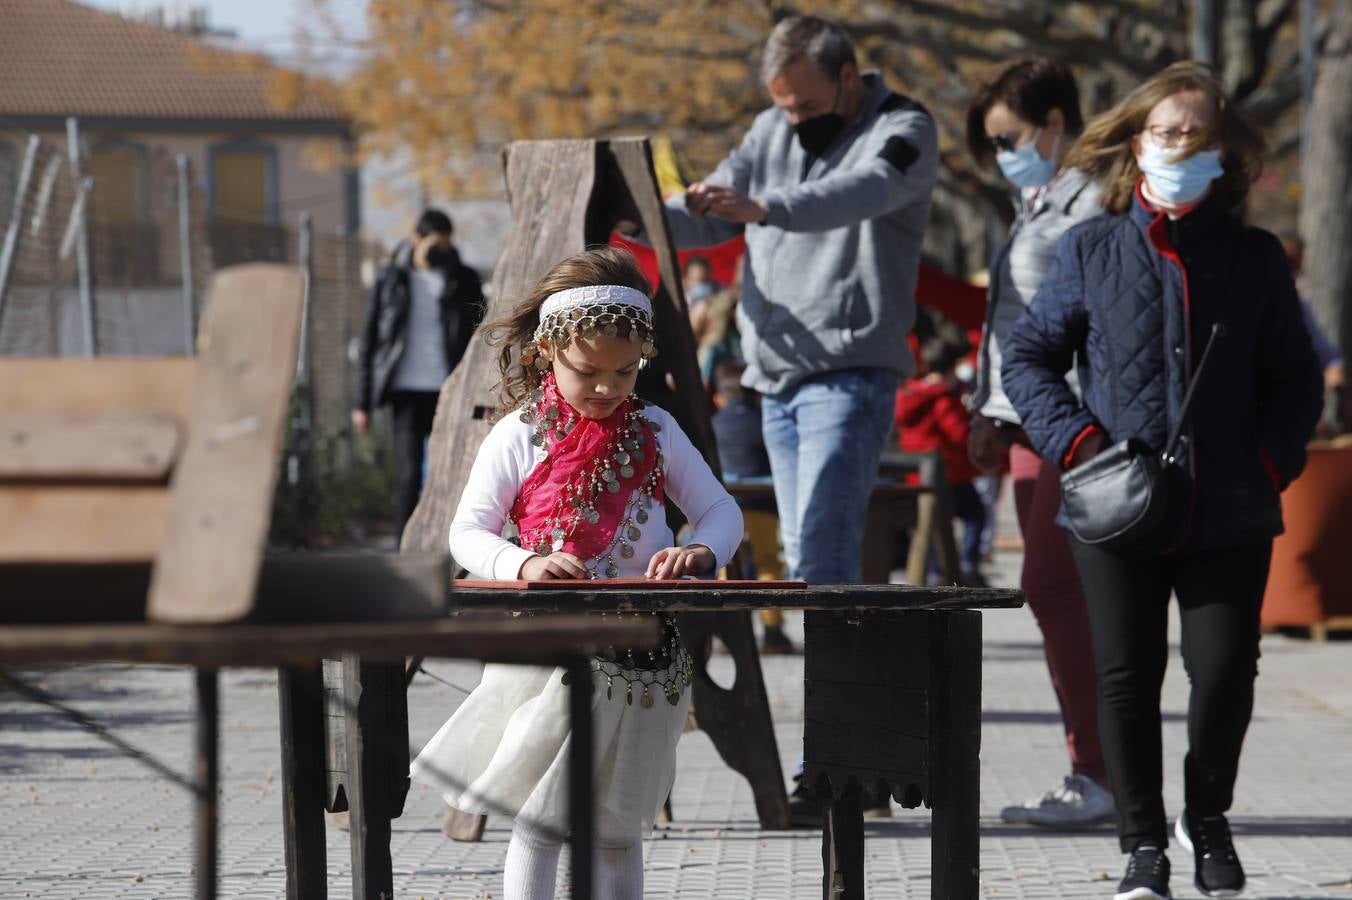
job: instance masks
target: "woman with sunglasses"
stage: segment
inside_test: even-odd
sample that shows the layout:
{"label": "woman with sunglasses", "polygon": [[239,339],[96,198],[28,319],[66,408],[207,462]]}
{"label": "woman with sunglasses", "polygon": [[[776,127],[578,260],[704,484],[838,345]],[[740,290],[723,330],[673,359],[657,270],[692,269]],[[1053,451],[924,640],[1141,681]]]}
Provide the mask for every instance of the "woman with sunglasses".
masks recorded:
{"label": "woman with sunglasses", "polygon": [[1026,548],[1020,582],[1042,633],[1045,654],[1064,729],[1072,771],[1041,797],[1002,810],[1004,822],[1075,830],[1107,823],[1115,816],[1099,737],[1096,682],[1084,596],[1065,535],[1054,519],[1060,504],[1059,469],[1038,457],[1022,430],[1020,417],[1004,393],[1000,378],[1001,355],[1014,325],[1041,284],[1054,259],[1056,243],[1069,227],[1101,212],[1099,184],[1063,163],[1083,124],[1076,82],[1068,67],[1043,57],[1021,57],[998,65],[978,84],[967,113],[967,146],[978,164],[995,165],[1014,187],[1015,218],[1006,242],[992,258],[986,320],[978,357],[978,380],[970,405],[973,412],[969,448],[973,463],[988,472],[1000,465],[999,447],[1007,445],[1017,517]]}
{"label": "woman with sunglasses", "polygon": [[[1193,856],[1196,887],[1206,896],[1236,896],[1246,883],[1225,814],[1231,806],[1242,744],[1252,712],[1259,646],[1259,615],[1274,537],[1282,531],[1279,492],[1299,474],[1321,405],[1320,375],[1281,244],[1271,233],[1244,224],[1235,214],[1260,170],[1263,138],[1229,101],[1214,74],[1200,63],[1173,63],[1088,125],[1067,161],[1104,182],[1103,214],[1070,230],[1058,245],[1055,264],[1006,344],[1002,382],[1041,456],[1069,470],[1109,445],[1135,438],[1159,452],[1181,417],[1183,398],[1214,326],[1220,325],[1180,447],[1166,466],[1171,501],[1165,521],[1150,535],[1124,548],[1069,540],[1084,587],[1098,672],[1101,733],[1117,810],[1121,850],[1130,857],[1115,900],[1167,899],[1169,893],[1168,824],[1163,802],[1160,691],[1168,654],[1167,629],[1169,596],[1178,597],[1183,662],[1190,681],[1183,807],[1172,832]],[[1065,380],[1075,364],[1082,401]]]}

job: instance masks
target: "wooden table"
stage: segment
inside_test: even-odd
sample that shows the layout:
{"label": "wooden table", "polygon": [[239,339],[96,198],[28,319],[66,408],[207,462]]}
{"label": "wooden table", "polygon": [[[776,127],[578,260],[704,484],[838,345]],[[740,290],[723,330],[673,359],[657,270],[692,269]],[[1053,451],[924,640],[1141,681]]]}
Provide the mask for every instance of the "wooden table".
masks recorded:
{"label": "wooden table", "polygon": [[[191,781],[196,800],[196,867],[198,900],[216,897],[218,758],[218,669],[227,666],[278,666],[283,734],[282,761],[288,898],[321,898],[327,896],[324,822],[323,711],[318,665],[324,657],[398,661],[409,655],[566,666],[572,673],[569,705],[575,737],[570,758],[570,797],[592,797],[590,656],[611,645],[651,646],[659,634],[655,621],[575,615],[509,619],[499,617],[413,621],[271,625],[254,624],[179,626],[150,623],[0,626],[0,661],[5,667],[54,663],[109,661],[196,666],[196,774]],[[383,784],[367,783],[386,774],[370,731],[346,729],[347,755],[352,764],[348,784],[354,878],[352,897],[391,898],[389,848],[389,793]],[[592,806],[587,803],[572,805],[573,882],[579,897],[590,896],[591,872]],[[360,712],[360,689],[354,694]]]}
{"label": "wooden table", "polygon": [[767,608],[806,610],[804,782],[827,802],[823,826],[824,896],[849,900],[864,897],[862,793],[881,784],[905,808],[926,804],[933,810],[932,897],[938,900],[974,900],[978,895],[979,838],[978,825],[981,667],[981,609],[1021,607],[1024,595],[1014,590],[865,585],[806,586],[795,589],[721,586],[708,580],[657,590],[637,584],[615,587],[454,589],[451,600],[463,618],[472,611],[508,609],[543,613],[740,611]]}

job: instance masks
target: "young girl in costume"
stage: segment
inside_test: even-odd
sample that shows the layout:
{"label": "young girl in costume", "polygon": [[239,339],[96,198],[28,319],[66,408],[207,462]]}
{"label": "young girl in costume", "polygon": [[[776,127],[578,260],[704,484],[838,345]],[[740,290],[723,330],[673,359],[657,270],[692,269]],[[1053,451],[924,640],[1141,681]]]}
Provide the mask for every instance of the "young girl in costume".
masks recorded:
{"label": "young girl in costume", "polygon": [[[450,530],[450,553],[474,578],[517,579],[648,577],[665,579],[712,572],[730,558],[744,533],[739,509],[669,413],[633,396],[638,369],[656,353],[647,280],[627,252],[601,248],[559,262],[509,316],[486,327],[501,346],[503,416],[481,445]],[[413,762],[413,774],[439,786],[449,804],[468,813],[511,812],[515,820],[503,875],[507,900],[552,899],[562,836],[567,830],[568,691],[561,668],[487,665],[477,687]],[[663,614],[660,651],[615,649],[592,659],[596,773],[597,896],[622,900],[642,897],[642,843],[673,783],[675,747],[686,720],[691,663],[672,618]],[[686,546],[676,547],[664,513],[667,501],[675,502],[694,528]],[[500,537],[509,522],[519,536],[515,542]]]}

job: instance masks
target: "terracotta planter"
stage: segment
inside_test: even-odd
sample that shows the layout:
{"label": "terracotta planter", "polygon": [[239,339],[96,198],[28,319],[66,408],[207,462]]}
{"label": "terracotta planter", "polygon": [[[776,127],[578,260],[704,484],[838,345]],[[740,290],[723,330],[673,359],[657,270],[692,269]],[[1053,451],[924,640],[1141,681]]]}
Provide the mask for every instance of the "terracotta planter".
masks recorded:
{"label": "terracotta planter", "polygon": [[1352,435],[1332,441],[1311,443],[1306,471],[1282,494],[1282,508],[1286,532],[1275,541],[1271,570],[1262,611],[1263,627],[1304,626],[1319,634],[1329,625],[1352,627],[1352,533]]}

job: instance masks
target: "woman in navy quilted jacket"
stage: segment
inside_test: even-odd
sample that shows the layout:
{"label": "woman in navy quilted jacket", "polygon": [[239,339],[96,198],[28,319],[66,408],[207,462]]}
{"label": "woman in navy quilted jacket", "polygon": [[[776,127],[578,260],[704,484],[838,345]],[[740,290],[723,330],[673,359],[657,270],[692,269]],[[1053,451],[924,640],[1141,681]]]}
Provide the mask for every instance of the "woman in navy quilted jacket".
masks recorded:
{"label": "woman in navy quilted jacket", "polygon": [[[1259,647],[1259,614],[1274,537],[1282,531],[1279,492],[1300,473],[1321,404],[1320,375],[1280,243],[1271,233],[1245,225],[1235,214],[1260,168],[1263,138],[1229,102],[1212,71],[1197,63],[1173,64],[1088,125],[1067,162],[1104,182],[1103,214],[1070,229],[1057,245],[1057,260],[1006,344],[1001,381],[1041,456],[1069,470],[1112,444],[1132,438],[1162,450],[1213,324],[1224,326],[1202,378],[1176,464],[1168,468],[1172,502],[1167,519],[1152,536],[1127,550],[1085,544],[1069,536],[1088,604],[1099,687],[1101,737],[1117,806],[1120,843],[1130,858],[1115,900],[1169,898],[1168,824],[1162,799],[1160,690],[1167,659],[1167,610],[1171,593],[1178,597],[1184,664],[1191,682],[1184,806],[1173,833],[1194,856],[1195,884],[1205,896],[1234,896],[1244,888],[1244,876],[1226,820],[1252,705]],[[1065,381],[1074,364],[1083,401]]]}

